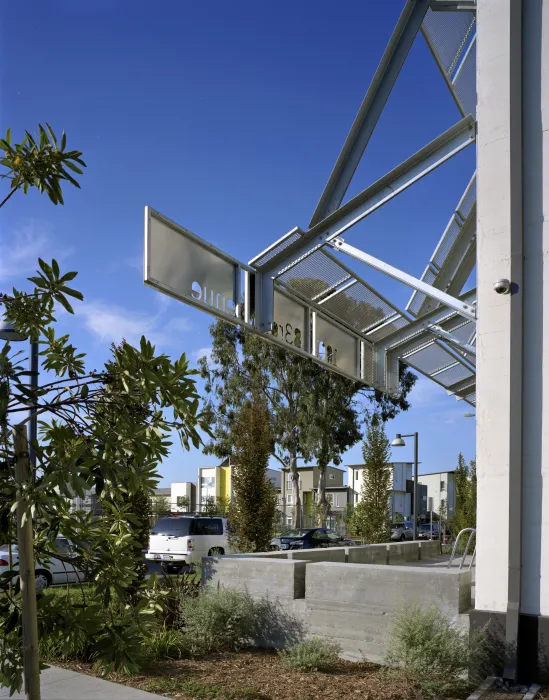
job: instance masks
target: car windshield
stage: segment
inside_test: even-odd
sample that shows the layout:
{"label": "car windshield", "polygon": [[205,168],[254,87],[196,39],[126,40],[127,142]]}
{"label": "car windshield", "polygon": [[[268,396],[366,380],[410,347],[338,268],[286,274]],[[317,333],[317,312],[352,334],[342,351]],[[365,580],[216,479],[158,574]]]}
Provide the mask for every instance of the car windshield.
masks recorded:
{"label": "car windshield", "polygon": [[151,530],[151,535],[159,535],[180,537],[189,535],[190,525],[192,518],[161,518]]}

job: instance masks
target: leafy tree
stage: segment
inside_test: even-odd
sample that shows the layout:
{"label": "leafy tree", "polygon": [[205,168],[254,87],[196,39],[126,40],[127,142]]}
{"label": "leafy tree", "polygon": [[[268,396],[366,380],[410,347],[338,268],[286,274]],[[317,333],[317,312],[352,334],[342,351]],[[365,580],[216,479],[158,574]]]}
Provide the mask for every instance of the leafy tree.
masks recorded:
{"label": "leafy tree", "polygon": [[206,516],[214,516],[218,515],[218,506],[216,500],[213,496],[207,496],[204,500],[202,507],[202,513]]}
{"label": "leafy tree", "polygon": [[[58,336],[55,331],[56,303],[73,313],[70,299],[83,299],[80,292],[68,286],[78,273],[61,274],[58,263],[39,260],[40,270],[28,280],[33,284],[29,291],[16,289],[0,296],[3,320],[9,319],[19,333],[40,342],[41,386],[29,389],[25,353],[13,350],[7,342],[0,353],[0,539],[11,547],[17,542],[15,524],[10,516],[16,509],[34,523],[33,556],[45,562],[52,556],[78,568],[95,585],[86,592],[84,604],[73,604],[71,598],[40,596],[36,602],[40,635],[55,636],[67,646],[84,640],[92,655],[106,668],[135,669],[152,603],[144,591],[135,567],[135,552],[144,536],[144,523],[137,522],[133,511],[144,496],[148,501],[158,480],[157,464],[169,454],[170,436],[177,433],[184,447],[200,445],[198,429],[209,430],[198,412],[199,396],[185,355],[173,362],[143,337],[138,349],[125,342],[111,348],[110,360],[99,370],[86,369],[85,356],[71,343],[68,335]],[[27,133],[22,143],[12,145],[10,131],[0,143],[4,152],[2,177],[9,180],[10,188],[0,207],[16,193],[33,187],[46,194],[54,204],[63,204],[62,183],[80,186],[68,170],[79,175],[84,164],[79,151],[67,151],[64,133],[59,143],[52,129],[39,127],[39,139]],[[17,585],[0,598],[0,685],[19,690],[22,682],[22,600],[28,600]],[[29,410],[40,419],[40,442],[34,444],[37,467],[16,481],[13,431],[24,437]],[[81,498],[94,489],[104,513],[100,518],[70,508],[74,494]],[[75,556],[68,557],[55,550],[55,537],[60,533],[74,541]],[[0,577],[2,588],[18,573],[18,565]],[[132,586],[135,593],[134,606],[126,606],[127,595]],[[18,453],[19,462],[27,460],[26,452]]]}
{"label": "leafy tree", "polygon": [[178,509],[182,509],[183,511],[188,512],[190,508],[191,502],[189,497],[187,496],[178,496],[176,502]]}
{"label": "leafy tree", "polygon": [[369,543],[383,543],[389,539],[390,531],[389,501],[392,488],[392,473],[389,464],[390,453],[389,442],[386,435],[383,422],[379,420],[373,420],[367,427],[366,438],[363,444],[363,455],[364,461],[361,499],[355,507],[354,514],[354,524],[357,532],[363,540]]}
{"label": "leafy tree", "polygon": [[[315,385],[316,381],[331,390],[339,379],[332,379],[330,373],[312,361],[250,333],[243,327],[219,321],[209,327],[213,340],[211,360],[205,357],[200,360],[201,373],[205,381],[206,400],[204,410],[212,428],[212,439],[205,451],[224,459],[231,455],[234,444],[234,427],[238,413],[246,401],[251,399],[252,389],[256,390],[267,400],[273,438],[273,456],[291,475],[294,496],[293,527],[302,527],[302,510],[299,489],[298,459],[320,450],[318,423],[307,420],[313,401],[321,401],[322,395],[313,400],[311,396],[311,387],[320,394]],[[407,396],[417,378],[402,365],[400,375],[400,390],[397,397],[389,397],[369,387],[348,380],[336,384],[341,389],[347,386],[350,396],[363,403],[355,409],[362,411],[368,421],[376,411],[386,420],[409,407]],[[332,459],[341,454],[345,438],[342,434],[340,445],[326,451]],[[309,432],[317,436],[316,442]],[[323,374],[330,375],[322,380]]]}
{"label": "leafy tree", "polygon": [[273,531],[276,512],[277,494],[267,474],[269,459],[272,452],[272,436],[267,401],[256,393],[242,408],[238,415],[237,422],[234,428],[234,463],[232,469],[233,498],[229,508],[229,519],[231,530],[234,534],[231,538],[240,551],[248,552],[268,550]]}
{"label": "leafy tree", "polygon": [[40,124],[38,140],[26,131],[25,138],[19,144],[12,144],[11,129],[7,130],[6,138],[0,140],[0,148],[5,152],[0,164],[6,168],[6,172],[0,173],[0,178],[9,180],[10,190],[0,204],[1,208],[17,191],[22,190],[26,194],[31,187],[41,192],[45,192],[54,204],[64,204],[61,183],[65,181],[79,188],[79,182],[67,171],[69,170],[76,174],[82,174],[85,163],[81,158],[82,153],[76,150],[66,151],[66,136],[64,132],[59,142],[50,126],[46,123],[46,129]]}
{"label": "leafy tree", "polygon": [[161,517],[171,512],[171,502],[169,497],[164,495],[153,495],[153,497],[149,499],[152,512],[152,514],[157,521]]}
{"label": "leafy tree", "polygon": [[395,512],[393,515],[393,522],[396,523],[400,523],[404,522],[404,518],[402,513],[400,512]]}
{"label": "leafy tree", "polygon": [[337,466],[342,462],[344,452],[358,442],[361,438],[355,397],[356,393],[356,383],[313,363],[310,368],[311,378],[310,390],[303,398],[300,430],[302,455],[309,461],[316,460],[319,471],[318,494],[316,509],[317,523],[324,527],[331,508],[326,497],[326,470],[331,461]]}
{"label": "leafy tree", "polygon": [[471,527],[476,528],[477,485],[476,470],[476,462],[473,460],[468,466],[461,452],[458,456],[458,464],[454,473],[455,503],[455,513],[452,519],[452,526],[455,536],[462,529]]}

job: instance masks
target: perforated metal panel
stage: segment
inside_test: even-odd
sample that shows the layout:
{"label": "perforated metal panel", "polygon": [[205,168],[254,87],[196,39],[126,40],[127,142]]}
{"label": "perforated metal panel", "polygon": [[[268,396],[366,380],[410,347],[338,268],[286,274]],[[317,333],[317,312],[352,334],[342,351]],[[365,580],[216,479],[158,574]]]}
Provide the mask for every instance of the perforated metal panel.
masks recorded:
{"label": "perforated metal panel", "polygon": [[472,208],[476,201],[476,172],[473,176],[466,189],[463,196],[458,205],[457,211],[464,220],[469,216]]}
{"label": "perforated metal panel", "polygon": [[386,338],[396,331],[410,324],[409,321],[400,315],[396,315],[394,319],[380,326],[378,326],[366,333],[366,337],[372,342],[379,342],[385,338]]}
{"label": "perforated metal panel", "polygon": [[335,285],[346,275],[344,270],[334,261],[319,250],[279,277],[278,281],[311,300]]}
{"label": "perforated metal panel", "polygon": [[467,41],[475,25],[475,13],[463,11],[457,12],[435,12],[429,9],[423,22],[423,27],[426,32],[440,63],[447,75],[451,75],[467,45]]}
{"label": "perforated metal panel", "polygon": [[454,90],[462,107],[465,114],[471,114],[476,117],[476,106],[477,102],[476,89],[476,47],[474,44],[468,51],[462,63],[459,67],[453,82]]}
{"label": "perforated metal panel", "polygon": [[436,375],[436,380],[446,387],[448,387],[457,382],[469,378],[473,378],[474,374],[464,366],[458,363],[448,368]]}
{"label": "perforated metal panel", "polygon": [[322,303],[322,307],[343,320],[357,330],[367,329],[393,315],[395,311],[369,289],[360,283],[355,283],[344,291],[334,295]]}
{"label": "perforated metal panel", "polygon": [[276,243],[262,254],[254,258],[250,263],[259,266],[263,265],[279,253],[300,239],[303,233],[299,230],[295,231],[291,231],[283,237]]}
{"label": "perforated metal panel", "polygon": [[409,354],[404,355],[404,361],[409,364],[415,367],[420,371],[426,374],[430,375],[455,363],[455,359],[451,356],[435,343],[432,342]]}

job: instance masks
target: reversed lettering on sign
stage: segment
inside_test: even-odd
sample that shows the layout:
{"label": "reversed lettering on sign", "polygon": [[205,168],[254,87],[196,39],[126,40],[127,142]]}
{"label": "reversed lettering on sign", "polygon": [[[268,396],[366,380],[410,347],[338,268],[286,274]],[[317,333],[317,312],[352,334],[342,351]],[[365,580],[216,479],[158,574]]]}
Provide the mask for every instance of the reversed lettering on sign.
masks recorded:
{"label": "reversed lettering on sign", "polygon": [[300,328],[294,328],[291,323],[279,324],[273,321],[273,329],[272,333],[274,337],[277,337],[289,344],[299,348],[302,346],[302,334]]}
{"label": "reversed lettering on sign", "polygon": [[202,287],[197,281],[193,281],[191,287],[191,296],[198,301],[200,301],[222,312],[234,315],[236,312],[235,305],[232,299],[226,299],[224,295],[217,293],[212,289],[208,289],[206,286]]}

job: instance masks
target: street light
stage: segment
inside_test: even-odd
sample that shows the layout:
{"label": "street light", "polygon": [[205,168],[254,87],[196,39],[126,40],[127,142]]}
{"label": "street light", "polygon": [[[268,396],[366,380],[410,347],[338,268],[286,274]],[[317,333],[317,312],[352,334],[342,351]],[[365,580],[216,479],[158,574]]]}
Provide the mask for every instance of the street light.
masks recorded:
{"label": "street light", "polygon": [[[37,421],[36,408],[32,408],[30,412],[29,429],[29,458],[34,470],[36,467],[36,453],[35,446],[37,443]],[[31,372],[30,385],[35,397],[38,386],[38,375],[39,369],[38,364],[38,342],[31,339],[30,346],[30,366]],[[9,342],[21,342],[27,340],[28,336],[16,330],[10,321],[2,320],[0,323],[0,339]]]}
{"label": "street light", "polygon": [[417,490],[418,482],[418,434],[417,432],[404,435],[400,434],[396,434],[395,438],[391,443],[391,447],[404,447],[406,444],[403,438],[411,437],[415,438],[414,455],[414,475],[413,498],[413,540],[416,540],[417,534],[417,496],[418,488]]}

